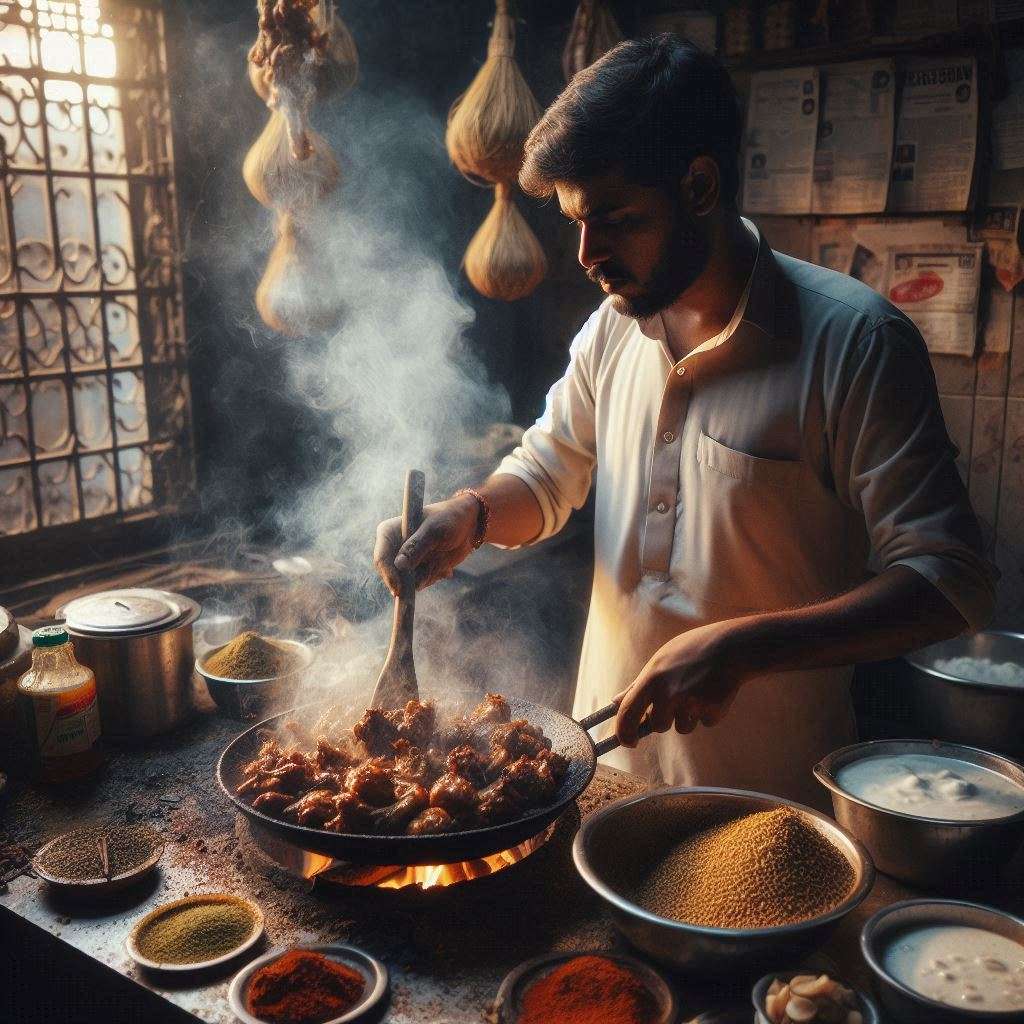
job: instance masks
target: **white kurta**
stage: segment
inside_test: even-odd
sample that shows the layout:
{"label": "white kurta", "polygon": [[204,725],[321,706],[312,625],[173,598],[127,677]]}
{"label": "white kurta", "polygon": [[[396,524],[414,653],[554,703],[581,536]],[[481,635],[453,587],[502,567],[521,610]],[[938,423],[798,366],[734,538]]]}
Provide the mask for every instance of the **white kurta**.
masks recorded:
{"label": "white kurta", "polygon": [[[568,370],[548,394],[545,412],[499,469],[528,483],[543,512],[542,539],[558,531],[595,485],[595,570],[574,711],[586,715],[626,688],[660,645],[691,627],[747,614],[798,606],[838,594],[867,579],[868,568],[909,565],[939,588],[973,628],[981,628],[992,608],[994,571],[983,555],[979,528],[954,462],[925,345],[908,317],[856,280],[776,253],[762,242],[743,306],[726,331],[676,362],[664,342],[660,317],[640,325],[602,303],[572,343]],[[828,806],[810,771],[819,758],[856,737],[847,668],[769,674],[745,685],[722,723],[683,736],[670,732],[607,756],[610,762],[661,783],[744,787]]]}

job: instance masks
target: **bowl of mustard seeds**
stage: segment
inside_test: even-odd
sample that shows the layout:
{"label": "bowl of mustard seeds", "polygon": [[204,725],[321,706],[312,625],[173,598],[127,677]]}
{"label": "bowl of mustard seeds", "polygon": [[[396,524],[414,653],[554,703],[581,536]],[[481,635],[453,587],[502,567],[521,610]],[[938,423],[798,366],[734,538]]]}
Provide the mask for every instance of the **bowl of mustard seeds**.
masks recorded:
{"label": "bowl of mustard seeds", "polygon": [[737,981],[755,978],[759,970],[798,956],[817,942],[868,895],[874,879],[874,867],[863,846],[828,817],[808,807],[761,793],[712,787],[672,787],[616,801],[585,820],[574,841],[573,858],[580,876],[603,901],[615,925],[631,944],[658,961],[688,973],[734,974]]}

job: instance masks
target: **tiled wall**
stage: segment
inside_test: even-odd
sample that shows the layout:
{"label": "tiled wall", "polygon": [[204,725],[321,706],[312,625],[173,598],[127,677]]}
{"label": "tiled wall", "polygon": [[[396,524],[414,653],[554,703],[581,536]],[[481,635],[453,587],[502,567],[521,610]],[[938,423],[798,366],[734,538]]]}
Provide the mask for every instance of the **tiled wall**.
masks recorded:
{"label": "tiled wall", "polygon": [[932,359],[947,427],[960,452],[958,463],[984,530],[989,553],[1001,572],[995,626],[1024,630],[1024,292],[1023,287],[1007,298],[1014,304],[1011,351],[1005,354],[985,352],[975,359],[933,354]]}

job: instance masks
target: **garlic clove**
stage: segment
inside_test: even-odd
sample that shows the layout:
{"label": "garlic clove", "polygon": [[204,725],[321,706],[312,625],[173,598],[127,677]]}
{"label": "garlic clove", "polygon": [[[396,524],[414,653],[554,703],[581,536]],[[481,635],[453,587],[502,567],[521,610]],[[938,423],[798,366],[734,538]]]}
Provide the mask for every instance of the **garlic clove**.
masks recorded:
{"label": "garlic clove", "polygon": [[767,994],[774,995],[780,991],[782,987],[782,982],[777,978],[772,981],[767,990]]}
{"label": "garlic clove", "polygon": [[793,993],[807,998],[814,998],[819,996],[830,995],[835,984],[825,973],[816,978],[807,976],[801,976],[792,980],[790,984]]}
{"label": "garlic clove", "polygon": [[814,1020],[817,1015],[817,1006],[813,1001],[802,996],[793,995],[786,1004],[786,1015],[796,1024],[805,1024]]}

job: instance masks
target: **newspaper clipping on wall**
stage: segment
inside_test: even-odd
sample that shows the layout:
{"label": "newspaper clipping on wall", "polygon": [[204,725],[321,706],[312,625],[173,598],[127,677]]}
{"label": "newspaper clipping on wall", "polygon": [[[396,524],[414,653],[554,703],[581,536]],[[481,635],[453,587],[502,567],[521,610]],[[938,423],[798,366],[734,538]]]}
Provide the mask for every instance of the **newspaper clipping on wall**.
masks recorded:
{"label": "newspaper clipping on wall", "polygon": [[993,169],[997,171],[1013,170],[1024,167],[1024,49],[1009,49],[1004,54],[1008,83],[1007,95],[992,110]]}
{"label": "newspaper clipping on wall", "polygon": [[885,295],[914,321],[931,352],[967,356],[973,355],[976,343],[978,310],[981,281],[982,246],[968,243],[960,246],[910,245],[890,248],[886,278]]}
{"label": "newspaper clipping on wall", "polygon": [[744,168],[743,209],[751,213],[808,214],[811,210],[811,193],[819,110],[819,72],[814,66],[761,72],[752,76],[749,96]]}
{"label": "newspaper clipping on wall", "polygon": [[890,208],[900,212],[967,210],[970,198],[977,140],[978,108],[976,60],[972,57],[959,58],[916,58],[907,61],[902,73],[902,90],[892,170]]}
{"label": "newspaper clipping on wall", "polygon": [[895,113],[895,62],[890,59],[849,63],[826,67],[822,72],[822,114],[814,165],[812,209],[817,213],[867,213],[884,211],[887,200],[893,149],[893,129]]}

